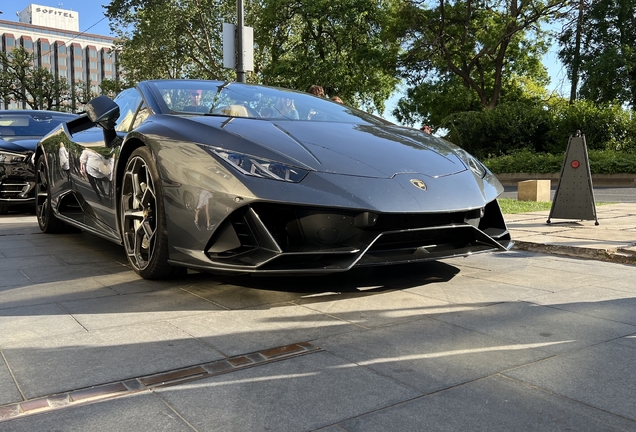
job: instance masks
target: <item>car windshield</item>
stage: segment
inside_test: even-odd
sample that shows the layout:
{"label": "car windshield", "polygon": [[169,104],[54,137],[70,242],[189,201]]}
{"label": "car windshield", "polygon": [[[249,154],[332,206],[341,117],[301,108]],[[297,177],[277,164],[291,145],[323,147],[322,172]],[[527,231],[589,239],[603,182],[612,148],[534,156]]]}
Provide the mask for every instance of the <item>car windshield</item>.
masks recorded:
{"label": "car windshield", "polygon": [[180,115],[185,114],[212,115],[276,120],[337,122],[346,123],[364,123],[378,125],[392,124],[385,120],[354,108],[309,94],[285,89],[229,82],[186,80],[166,80],[149,82],[162,109],[167,113]]}
{"label": "car windshield", "polygon": [[71,120],[73,116],[63,114],[49,113],[21,113],[17,112],[8,114],[0,114],[0,138],[29,137],[41,137],[47,134],[61,123]]}

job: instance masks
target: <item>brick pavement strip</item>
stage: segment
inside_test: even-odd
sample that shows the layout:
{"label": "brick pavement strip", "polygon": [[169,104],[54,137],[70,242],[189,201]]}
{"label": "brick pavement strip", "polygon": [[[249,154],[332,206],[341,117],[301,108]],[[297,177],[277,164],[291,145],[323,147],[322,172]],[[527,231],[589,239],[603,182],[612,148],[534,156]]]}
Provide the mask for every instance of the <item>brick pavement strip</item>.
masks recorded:
{"label": "brick pavement strip", "polygon": [[292,358],[302,355],[323,351],[322,349],[307,342],[301,342],[284,346],[273,348],[203,364],[186,367],[145,376],[91,387],[10,404],[0,407],[0,422],[6,421],[33,414],[62,409],[124,396],[165,386],[169,386],[222,374]]}

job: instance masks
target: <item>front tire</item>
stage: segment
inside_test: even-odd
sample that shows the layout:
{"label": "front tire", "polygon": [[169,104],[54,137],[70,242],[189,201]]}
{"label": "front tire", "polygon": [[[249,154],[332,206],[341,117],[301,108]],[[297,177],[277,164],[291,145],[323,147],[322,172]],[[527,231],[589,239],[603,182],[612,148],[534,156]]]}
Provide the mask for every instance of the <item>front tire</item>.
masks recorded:
{"label": "front tire", "polygon": [[63,232],[65,228],[64,223],[55,216],[51,202],[51,193],[48,173],[48,169],[44,155],[40,155],[36,162],[36,182],[35,184],[36,214],[39,227],[42,232],[51,234]]}
{"label": "front tire", "polygon": [[135,271],[142,277],[146,279],[158,279],[165,278],[178,273],[183,273],[181,268],[174,267],[168,264],[168,239],[163,201],[163,191],[161,182],[150,152],[147,147],[140,147],[134,151],[127,162],[122,182],[120,201],[120,218],[122,238],[129,262]]}

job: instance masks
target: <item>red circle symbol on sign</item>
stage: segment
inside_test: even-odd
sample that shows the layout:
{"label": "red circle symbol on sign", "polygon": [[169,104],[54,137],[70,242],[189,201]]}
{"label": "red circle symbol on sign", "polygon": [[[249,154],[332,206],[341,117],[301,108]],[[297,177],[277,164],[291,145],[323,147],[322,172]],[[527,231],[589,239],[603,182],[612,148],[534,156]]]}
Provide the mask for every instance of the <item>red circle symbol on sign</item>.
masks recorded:
{"label": "red circle symbol on sign", "polygon": [[580,162],[577,160],[573,160],[571,163],[572,168],[576,169],[577,168],[580,166]]}

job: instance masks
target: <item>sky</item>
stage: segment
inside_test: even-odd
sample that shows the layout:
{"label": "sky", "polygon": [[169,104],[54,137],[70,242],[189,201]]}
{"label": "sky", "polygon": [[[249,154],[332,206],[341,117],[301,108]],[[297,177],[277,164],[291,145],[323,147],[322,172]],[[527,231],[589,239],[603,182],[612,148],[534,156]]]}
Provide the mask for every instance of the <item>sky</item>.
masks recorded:
{"label": "sky", "polygon": [[[114,36],[110,31],[108,20],[103,16],[104,8],[100,5],[108,4],[107,0],[78,0],[52,1],[42,0],[38,1],[20,0],[0,0],[0,10],[3,12],[0,19],[11,21],[17,21],[16,13],[22,10],[32,3],[44,6],[72,10],[79,14],[79,20],[80,32],[84,32],[110,36]],[[563,96],[569,96],[569,83],[567,79],[565,69],[558,59],[556,52],[556,46],[553,46],[549,52],[544,56],[544,63],[552,80],[547,90],[554,91]],[[390,121],[397,122],[391,114],[402,94],[401,92],[396,92],[386,103],[386,109],[383,116]]]}
{"label": "sky", "polygon": [[105,0],[78,0],[54,1],[42,0],[38,1],[20,0],[0,0],[0,9],[3,13],[0,15],[0,19],[11,21],[19,21],[15,13],[21,11],[31,4],[75,11],[79,14],[79,20],[80,32],[84,32],[108,36],[112,36],[109,27],[108,20],[103,16],[104,9],[100,6],[109,2]]}

